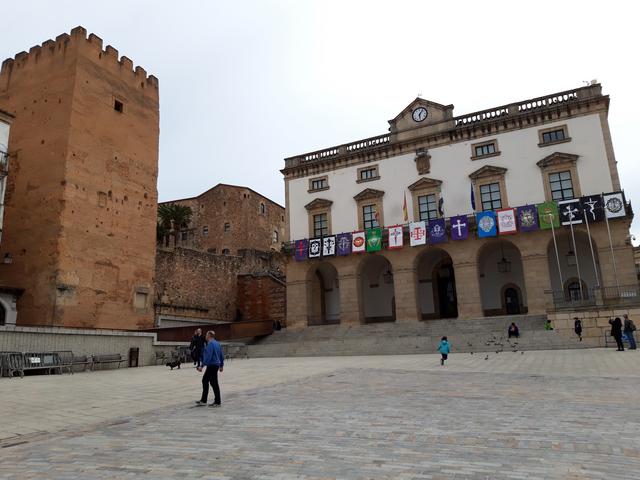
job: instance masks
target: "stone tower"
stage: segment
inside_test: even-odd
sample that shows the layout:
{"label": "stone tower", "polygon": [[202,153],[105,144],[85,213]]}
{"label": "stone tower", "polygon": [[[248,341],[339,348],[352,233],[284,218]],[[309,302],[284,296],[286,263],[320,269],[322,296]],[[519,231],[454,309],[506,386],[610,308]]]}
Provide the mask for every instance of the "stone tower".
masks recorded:
{"label": "stone tower", "polygon": [[109,45],[103,50],[103,40],[78,26],[69,33],[61,35],[3,62],[0,74],[0,108],[15,115],[8,143],[12,169],[7,190],[4,229],[0,257],[10,256],[12,263],[0,265],[0,284],[25,290],[18,303],[18,325],[47,325],[77,327],[132,329],[153,326],[153,280],[155,257],[159,123],[158,80],[140,67],[133,67],[133,62]]}

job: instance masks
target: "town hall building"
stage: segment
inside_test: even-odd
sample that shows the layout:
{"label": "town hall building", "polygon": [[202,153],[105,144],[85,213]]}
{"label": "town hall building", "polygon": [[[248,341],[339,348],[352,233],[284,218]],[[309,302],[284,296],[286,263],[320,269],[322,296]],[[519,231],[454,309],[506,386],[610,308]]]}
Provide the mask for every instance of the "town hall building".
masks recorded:
{"label": "town hall building", "polygon": [[286,236],[291,246],[291,257],[287,265],[287,323],[290,328],[336,323],[351,325],[379,322],[408,322],[446,318],[472,319],[498,315],[543,314],[561,309],[604,305],[609,300],[639,296],[629,229],[633,213],[621,187],[608,123],[609,97],[601,93],[601,85],[594,82],[588,86],[455,117],[453,106],[417,98],[391,120],[386,134],[285,159]]}

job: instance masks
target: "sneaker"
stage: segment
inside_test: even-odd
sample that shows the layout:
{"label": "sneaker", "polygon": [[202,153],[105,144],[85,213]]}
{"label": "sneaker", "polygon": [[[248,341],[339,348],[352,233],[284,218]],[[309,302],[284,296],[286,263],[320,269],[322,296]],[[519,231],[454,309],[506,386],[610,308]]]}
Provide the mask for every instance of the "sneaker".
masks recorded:
{"label": "sneaker", "polygon": [[207,405],[207,403],[199,400],[195,402],[196,406],[203,406]]}
{"label": "sneaker", "polygon": [[210,406],[208,407],[216,408],[221,407],[221,404],[217,403],[212,403],[208,405]]}

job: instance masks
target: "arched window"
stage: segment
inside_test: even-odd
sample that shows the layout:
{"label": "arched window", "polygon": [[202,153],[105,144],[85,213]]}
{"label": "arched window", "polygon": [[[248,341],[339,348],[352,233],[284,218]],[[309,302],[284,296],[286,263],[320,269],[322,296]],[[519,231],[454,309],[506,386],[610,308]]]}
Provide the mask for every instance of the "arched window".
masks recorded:
{"label": "arched window", "polygon": [[273,243],[278,243],[279,237],[278,231],[275,230],[274,229],[272,239],[273,237]]}

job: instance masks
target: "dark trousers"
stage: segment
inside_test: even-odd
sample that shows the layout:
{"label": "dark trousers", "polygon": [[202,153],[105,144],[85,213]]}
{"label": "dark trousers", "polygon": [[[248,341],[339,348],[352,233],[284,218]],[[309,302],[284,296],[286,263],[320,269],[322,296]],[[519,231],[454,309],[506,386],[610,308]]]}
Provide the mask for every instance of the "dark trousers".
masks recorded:
{"label": "dark trousers", "polygon": [[614,335],[614,338],[617,344],[618,350],[624,350],[624,345],[622,339],[622,335],[620,334],[616,335]]}
{"label": "dark trousers", "polygon": [[218,382],[218,366],[207,366],[203,375],[202,379],[203,391],[201,401],[207,403],[209,386],[210,384],[212,388],[214,393],[214,404],[221,404],[220,390]]}

